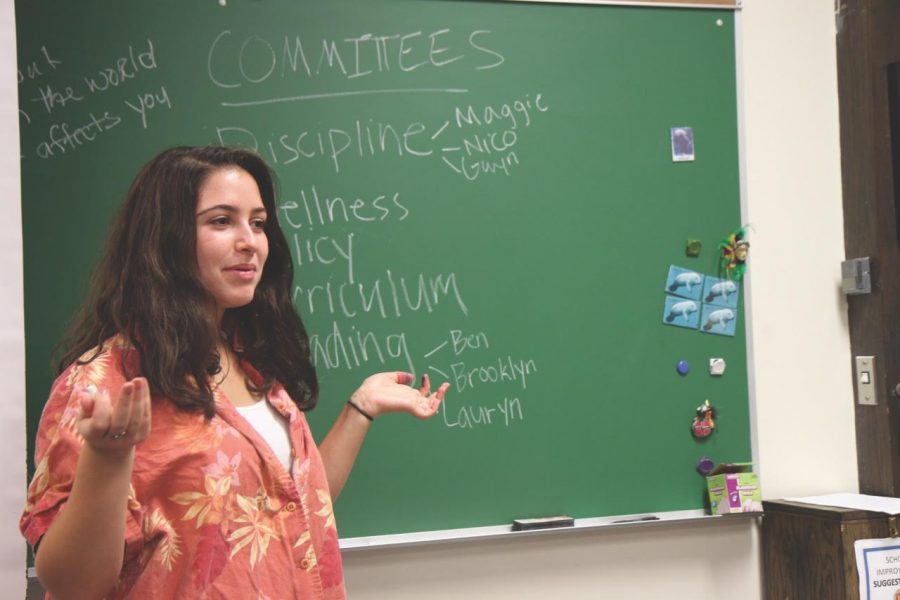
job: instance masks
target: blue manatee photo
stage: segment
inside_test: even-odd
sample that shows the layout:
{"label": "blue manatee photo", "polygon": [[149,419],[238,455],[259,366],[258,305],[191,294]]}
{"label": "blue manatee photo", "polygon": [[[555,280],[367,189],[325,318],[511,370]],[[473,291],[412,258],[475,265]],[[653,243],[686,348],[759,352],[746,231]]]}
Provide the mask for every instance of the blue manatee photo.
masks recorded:
{"label": "blue manatee photo", "polygon": [[681,316],[683,319],[688,320],[691,313],[697,312],[700,309],[694,301],[684,300],[673,305],[670,309],[666,319],[667,322],[672,322],[677,316]]}
{"label": "blue manatee photo", "polygon": [[707,277],[704,283],[703,295],[703,302],[707,304],[713,304],[724,307],[737,308],[739,293],[739,283],[731,280]]}
{"label": "blue manatee photo", "polygon": [[666,300],[663,315],[663,322],[666,324],[695,329],[699,326],[700,308],[700,303],[696,301],[673,296],[666,296]]}
{"label": "blue manatee photo", "polygon": [[697,272],[685,272],[676,276],[673,281],[669,286],[669,291],[675,292],[679,287],[684,286],[686,291],[690,294],[692,286],[699,286],[702,282],[702,278]]}
{"label": "blue manatee photo", "polygon": [[672,294],[686,298],[699,301],[702,293],[704,276],[697,272],[672,265],[670,266],[666,284],[666,292]]}
{"label": "blue manatee photo", "polygon": [[701,319],[703,331],[721,335],[733,336],[735,332],[736,318],[736,311],[730,308],[724,308],[713,305],[705,305],[703,307],[703,313]]}

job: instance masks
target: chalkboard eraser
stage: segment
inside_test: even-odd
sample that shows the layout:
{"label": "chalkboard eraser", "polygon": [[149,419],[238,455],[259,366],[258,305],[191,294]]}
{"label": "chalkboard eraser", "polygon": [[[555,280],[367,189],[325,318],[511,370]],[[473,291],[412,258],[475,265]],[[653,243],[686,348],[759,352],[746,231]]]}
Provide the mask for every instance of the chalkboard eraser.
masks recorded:
{"label": "chalkboard eraser", "polygon": [[551,517],[534,518],[520,519],[514,519],[512,527],[512,531],[523,531],[574,526],[574,519],[567,516],[555,516]]}

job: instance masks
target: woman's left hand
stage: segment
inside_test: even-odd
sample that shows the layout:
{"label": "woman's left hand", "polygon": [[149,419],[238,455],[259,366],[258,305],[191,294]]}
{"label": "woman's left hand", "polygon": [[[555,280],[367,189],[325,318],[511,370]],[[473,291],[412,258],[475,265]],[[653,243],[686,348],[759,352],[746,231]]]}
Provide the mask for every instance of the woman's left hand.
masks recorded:
{"label": "woman's left hand", "polygon": [[369,376],[352,395],[351,400],[372,417],[391,412],[406,412],[420,419],[427,419],[435,415],[450,385],[446,382],[441,384],[436,391],[432,393],[429,375],[423,375],[419,389],[410,387],[414,376],[405,372],[386,372]]}

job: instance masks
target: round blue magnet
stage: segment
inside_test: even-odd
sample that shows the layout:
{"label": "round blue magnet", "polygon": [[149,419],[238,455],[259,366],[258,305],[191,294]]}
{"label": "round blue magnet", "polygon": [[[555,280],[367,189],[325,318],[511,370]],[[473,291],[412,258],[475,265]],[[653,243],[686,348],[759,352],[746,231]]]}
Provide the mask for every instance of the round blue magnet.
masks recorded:
{"label": "round blue magnet", "polygon": [[688,362],[684,360],[679,360],[676,366],[677,372],[681,375],[687,375],[690,369]]}

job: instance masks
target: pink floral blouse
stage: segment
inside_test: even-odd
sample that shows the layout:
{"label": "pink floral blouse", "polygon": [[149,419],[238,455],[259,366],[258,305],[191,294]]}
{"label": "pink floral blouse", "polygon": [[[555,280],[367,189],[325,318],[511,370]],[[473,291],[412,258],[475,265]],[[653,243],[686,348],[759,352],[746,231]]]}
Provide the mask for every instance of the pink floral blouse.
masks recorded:
{"label": "pink floral blouse", "polygon": [[[163,397],[152,398],[152,430],[149,437],[137,446],[126,520],[125,560],[118,584],[109,598],[158,599],[164,598],[257,599],[345,599],[340,549],[324,467],[304,415],[277,384],[266,398],[288,421],[292,448],[292,473],[286,472],[269,447],[223,396],[216,397],[216,414],[209,422],[200,414],[182,412]],[[129,347],[117,336],[106,342],[100,355],[87,365],[71,365],[55,382],[41,419],[36,444],[36,472],[30,485],[20,527],[29,544],[36,545],[68,499],[82,442],[75,429],[79,409],[72,393],[74,386],[93,384],[114,399],[125,380],[121,368],[123,352]],[[128,352],[129,366],[137,366],[135,352]],[[258,374],[248,365],[244,366],[252,376]]]}

